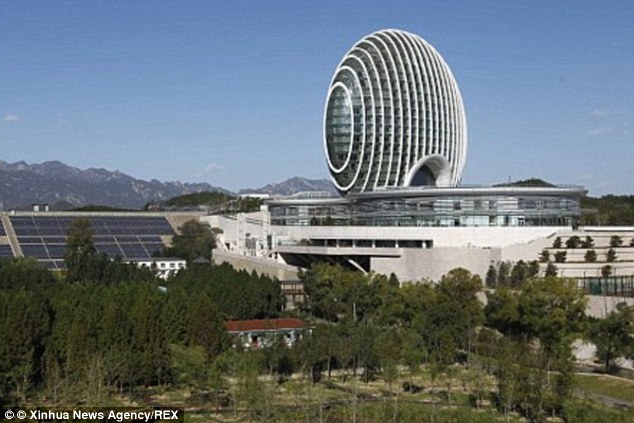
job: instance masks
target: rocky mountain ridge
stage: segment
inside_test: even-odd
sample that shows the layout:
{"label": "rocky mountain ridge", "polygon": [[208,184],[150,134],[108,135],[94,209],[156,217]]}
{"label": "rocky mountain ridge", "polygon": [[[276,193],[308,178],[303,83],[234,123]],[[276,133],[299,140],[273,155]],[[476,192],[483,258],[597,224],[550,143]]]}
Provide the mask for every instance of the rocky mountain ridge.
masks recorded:
{"label": "rocky mountain ridge", "polygon": [[[80,169],[57,161],[48,161],[37,164],[29,164],[23,161],[11,163],[0,160],[0,210],[21,209],[29,209],[33,203],[48,203],[53,210],[64,210],[89,205],[99,205],[136,210],[151,202],[162,201],[181,195],[206,191],[214,191],[234,195],[231,191],[205,183],[185,183],[177,181],[164,182],[154,179],[147,181],[135,178],[119,171],[112,171],[101,168]],[[328,180],[312,180],[296,177],[277,184],[268,184],[261,188],[240,190],[240,193],[251,192],[267,193],[273,195],[290,195],[302,191],[312,191],[335,190]]]}

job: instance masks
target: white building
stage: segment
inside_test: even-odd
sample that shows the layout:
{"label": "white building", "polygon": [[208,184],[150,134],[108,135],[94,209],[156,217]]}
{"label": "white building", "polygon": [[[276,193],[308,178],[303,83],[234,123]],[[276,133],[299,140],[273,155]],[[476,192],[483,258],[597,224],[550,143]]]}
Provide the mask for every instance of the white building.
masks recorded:
{"label": "white building", "polygon": [[402,280],[438,279],[453,268],[462,267],[483,276],[489,265],[500,261],[535,260],[541,250],[553,244],[551,238],[571,233],[578,225],[580,198],[587,193],[583,187],[563,186],[529,186],[459,187],[467,152],[467,132],[466,117],[460,92],[450,69],[438,52],[420,37],[401,30],[384,30],[370,34],[354,44],[337,66],[329,88],[325,107],[323,140],[328,169],[342,197],[302,196],[268,200],[259,212],[233,217],[211,216],[203,218],[212,226],[221,228],[219,248],[213,255],[214,261],[228,261],[245,267],[247,262],[239,257],[250,257],[249,266],[275,272],[274,264],[304,268],[316,261],[336,263],[361,270],[388,274],[394,272]]}
{"label": "white building", "polygon": [[156,272],[157,276],[162,279],[167,279],[175,274],[182,269],[186,269],[186,260],[179,258],[168,258],[156,257],[154,258],[138,260],[133,261],[140,267],[146,267]]}

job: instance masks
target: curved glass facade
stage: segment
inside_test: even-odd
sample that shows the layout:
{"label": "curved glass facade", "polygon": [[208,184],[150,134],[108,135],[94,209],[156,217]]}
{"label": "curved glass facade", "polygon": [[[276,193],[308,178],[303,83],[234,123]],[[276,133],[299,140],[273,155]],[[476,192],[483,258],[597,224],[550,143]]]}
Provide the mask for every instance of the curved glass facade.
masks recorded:
{"label": "curved glass facade", "polygon": [[435,49],[420,37],[401,30],[382,30],[364,37],[349,50],[335,71],[330,87],[324,113],[324,145],[329,168],[333,181],[341,193],[372,191],[377,189],[426,185],[437,186],[455,186],[460,182],[466,155],[467,139],[466,119],[460,92],[450,69]]}
{"label": "curved glass facade", "polygon": [[580,196],[586,191],[580,187],[569,188],[517,189],[509,191],[498,188],[451,188],[452,193],[442,192],[437,188],[420,191],[418,195],[407,196],[407,192],[394,195],[399,190],[391,191],[389,195],[353,195],[345,199],[296,199],[272,200],[267,202],[272,225],[283,226],[432,226],[436,227],[535,226],[575,226],[580,213]]}

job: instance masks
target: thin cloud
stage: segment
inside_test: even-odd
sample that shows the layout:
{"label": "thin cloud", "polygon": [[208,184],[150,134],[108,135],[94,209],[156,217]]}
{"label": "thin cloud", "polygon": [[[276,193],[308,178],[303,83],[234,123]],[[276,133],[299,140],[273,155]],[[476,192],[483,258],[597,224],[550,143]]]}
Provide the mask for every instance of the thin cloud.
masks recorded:
{"label": "thin cloud", "polygon": [[218,172],[224,170],[224,168],[223,166],[216,163],[211,163],[207,165],[204,170],[204,174],[209,174]]}
{"label": "thin cloud", "polygon": [[592,112],[592,116],[596,117],[617,116],[625,115],[627,113],[626,110],[620,109],[596,109]]}
{"label": "thin cloud", "polygon": [[7,113],[9,114],[4,115],[2,119],[3,122],[8,123],[13,123],[18,121],[19,119],[19,118],[16,114],[12,113]]}
{"label": "thin cloud", "polygon": [[615,130],[612,128],[600,127],[591,130],[586,133],[590,136],[596,137],[600,137],[611,133]]}

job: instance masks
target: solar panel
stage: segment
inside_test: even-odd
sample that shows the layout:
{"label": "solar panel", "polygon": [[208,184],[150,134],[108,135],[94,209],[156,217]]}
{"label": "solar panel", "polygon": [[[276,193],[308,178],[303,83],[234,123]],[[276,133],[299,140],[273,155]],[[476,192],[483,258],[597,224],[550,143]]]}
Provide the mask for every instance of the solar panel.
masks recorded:
{"label": "solar panel", "polygon": [[0,257],[13,257],[13,255],[12,250],[10,245],[0,245]]}
{"label": "solar panel", "polygon": [[20,244],[36,243],[38,244],[43,242],[42,238],[39,236],[18,236],[18,240]]}
{"label": "solar panel", "polygon": [[122,257],[124,255],[120,248],[115,244],[99,244],[101,245],[96,245],[96,248],[99,253],[102,253],[107,255],[111,257],[121,256]]}
{"label": "solar panel", "polygon": [[120,246],[124,253],[126,259],[139,258],[147,258],[150,256],[145,249],[141,244],[122,244]]}
{"label": "solar panel", "polygon": [[30,257],[34,257],[40,259],[48,259],[49,257],[46,247],[43,245],[23,245],[22,250],[25,256]]}
{"label": "solar panel", "polygon": [[37,227],[15,227],[14,225],[14,229],[17,236],[38,236],[41,234],[40,233]]}
{"label": "solar panel", "polygon": [[138,237],[141,242],[145,243],[149,242],[154,243],[161,243],[162,245],[162,241],[160,236],[150,235],[143,235]]}
{"label": "solar panel", "polygon": [[65,234],[63,230],[59,227],[44,227],[40,226],[39,230],[41,235],[44,236],[64,236]]}
{"label": "solar panel", "polygon": [[115,240],[119,243],[124,243],[137,242],[139,241],[139,237],[135,235],[117,235]]}
{"label": "solar panel", "polygon": [[[35,257],[48,268],[63,269],[64,265],[63,259],[66,248],[66,235],[74,220],[84,217],[90,221],[93,234],[93,241],[98,252],[113,257],[119,256],[125,259],[139,259],[148,258],[155,252],[163,249],[164,245],[161,239],[161,235],[174,235],[174,231],[165,217],[155,216],[92,216],[88,217],[78,216],[66,216],[37,215],[33,216],[11,216],[10,219],[23,251],[26,256]],[[13,255],[8,247],[7,255]]]}
{"label": "solar panel", "polygon": [[115,239],[113,236],[107,235],[96,235],[98,236],[93,236],[93,243],[96,244],[111,244],[115,243]]}
{"label": "solar panel", "polygon": [[47,247],[49,254],[51,258],[64,258],[64,256],[66,249],[66,245],[64,244],[62,245],[47,245]]}
{"label": "solar panel", "polygon": [[44,238],[44,242],[47,244],[65,244],[66,242],[66,237],[62,236],[58,237],[54,236],[52,236]]}
{"label": "solar panel", "polygon": [[150,255],[151,256],[155,253],[161,251],[166,246],[162,243],[143,243],[144,246]]}

